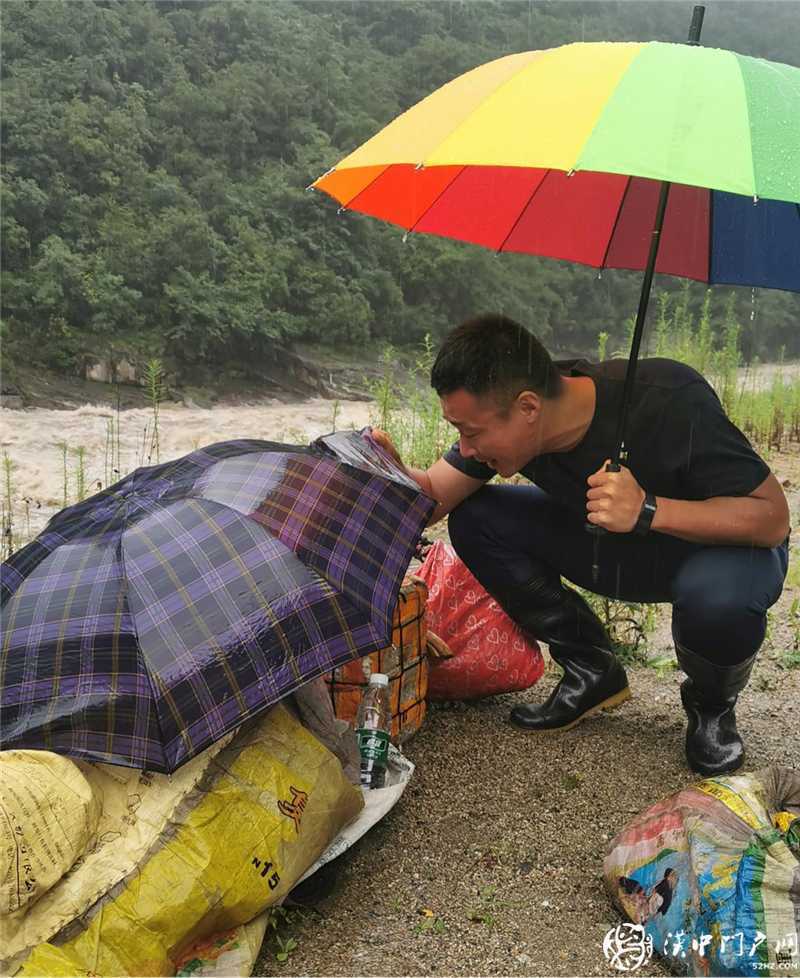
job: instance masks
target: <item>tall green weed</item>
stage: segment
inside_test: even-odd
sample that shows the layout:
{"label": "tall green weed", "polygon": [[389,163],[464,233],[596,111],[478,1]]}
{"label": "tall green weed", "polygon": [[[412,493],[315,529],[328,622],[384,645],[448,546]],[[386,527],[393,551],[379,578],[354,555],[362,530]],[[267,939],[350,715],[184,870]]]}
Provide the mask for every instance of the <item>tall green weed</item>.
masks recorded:
{"label": "tall green weed", "polygon": [[[727,414],[749,437],[757,449],[765,454],[786,449],[791,441],[800,441],[800,377],[790,377],[779,368],[768,385],[763,385],[757,363],[742,372],[739,342],[741,328],[735,316],[733,294],[727,299],[719,327],[713,330],[712,291],[708,290],[698,315],[693,314],[689,306],[689,288],[687,282],[676,295],[664,292],[656,295],[657,315],[650,345],[653,355],[679,360],[697,369],[714,388]],[[597,339],[603,344],[605,334],[601,333]]]}
{"label": "tall green weed", "polygon": [[436,353],[430,336],[426,335],[409,368],[403,371],[399,363],[397,352],[392,346],[387,347],[381,357],[381,374],[377,380],[364,382],[376,403],[371,422],[388,433],[406,463],[414,467],[427,468],[444,453],[455,438],[452,427],[442,418],[439,398],[429,385],[430,372]]}

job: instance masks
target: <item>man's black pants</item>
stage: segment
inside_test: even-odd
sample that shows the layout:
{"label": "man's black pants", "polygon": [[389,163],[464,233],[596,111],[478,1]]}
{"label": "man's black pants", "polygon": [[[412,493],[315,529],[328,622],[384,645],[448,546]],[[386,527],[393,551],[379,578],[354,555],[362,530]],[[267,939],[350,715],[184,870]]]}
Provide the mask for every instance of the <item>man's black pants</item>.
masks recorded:
{"label": "man's black pants", "polygon": [[449,516],[449,536],[459,556],[488,592],[503,604],[503,595],[540,573],[542,565],[551,568],[572,583],[608,597],[633,602],[669,602],[673,608],[673,635],[676,641],[703,658],[725,666],[747,659],[758,651],[766,632],[766,611],[780,597],[788,564],[788,541],[775,548],[698,545],[656,532],[643,536],[609,533],[600,538],[598,583],[592,583],[593,538],[585,529],[585,520],[533,485],[487,485],[461,503]]}

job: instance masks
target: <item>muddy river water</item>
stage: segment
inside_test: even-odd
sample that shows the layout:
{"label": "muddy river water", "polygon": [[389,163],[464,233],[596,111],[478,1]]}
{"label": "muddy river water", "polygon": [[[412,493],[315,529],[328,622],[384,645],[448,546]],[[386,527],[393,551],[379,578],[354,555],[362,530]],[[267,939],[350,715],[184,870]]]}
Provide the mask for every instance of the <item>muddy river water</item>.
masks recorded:
{"label": "muddy river water", "polygon": [[[79,449],[83,449],[83,491],[88,495],[139,466],[156,462],[152,441],[153,415],[150,409],[130,409],[118,413],[106,406],[87,404],[72,410],[33,408],[21,410],[0,410],[0,452],[10,460],[14,531],[17,543],[39,532],[54,513],[64,505],[64,448],[66,443],[67,501],[76,502],[79,478]],[[313,398],[288,405],[273,398],[250,404],[216,406],[209,408],[168,403],[159,406],[159,460],[171,460],[204,445],[232,438],[257,438],[295,444],[307,444],[310,440],[335,429],[359,428],[376,420],[378,411],[374,401],[341,401]],[[768,386],[778,371],[788,381],[800,376],[799,364],[761,365],[754,376],[752,371],[740,370],[740,382],[750,388]],[[6,474],[3,470],[0,497],[5,507],[7,493]],[[114,425],[113,448],[109,427]]]}
{"label": "muddy river water", "polygon": [[[86,495],[121,477],[109,471],[117,465],[122,475],[143,464],[154,464],[156,460],[152,445],[153,413],[148,408],[116,412],[106,406],[84,405],[74,410],[30,409],[0,411],[0,449],[11,461],[11,486],[15,537],[26,538],[39,532],[51,516],[64,505],[64,443],[67,447],[67,495],[69,503],[75,502],[79,475],[79,449],[83,449],[83,479]],[[215,406],[208,409],[171,404],[161,404],[159,419],[159,460],[166,461],[217,441],[238,438],[257,438],[301,445],[335,429],[363,427],[371,421],[375,412],[374,402],[328,400],[316,398],[289,405],[270,399],[256,404]],[[6,479],[3,471],[2,499],[7,495]],[[114,424],[114,448],[108,428]],[[118,454],[116,431],[118,418]]]}

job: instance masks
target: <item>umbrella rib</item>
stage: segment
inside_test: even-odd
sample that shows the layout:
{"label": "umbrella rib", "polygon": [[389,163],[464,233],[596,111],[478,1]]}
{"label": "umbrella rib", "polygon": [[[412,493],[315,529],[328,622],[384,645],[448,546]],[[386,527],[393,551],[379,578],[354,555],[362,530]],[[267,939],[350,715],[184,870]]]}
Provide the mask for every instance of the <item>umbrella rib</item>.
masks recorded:
{"label": "umbrella rib", "polygon": [[[159,736],[158,745],[161,751],[161,759],[165,770],[167,770],[167,759],[164,747],[165,739],[165,732],[162,727],[161,721],[158,711],[155,707],[158,692],[153,677],[145,667],[143,671],[152,693],[153,713]],[[127,564],[121,533],[118,542],[125,602],[131,619],[131,626],[136,638],[137,644],[141,650],[135,616],[132,611],[130,604],[128,581]]]}
{"label": "umbrella rib", "polygon": [[553,168],[548,168],[543,178],[538,183],[531,193],[525,205],[521,208],[519,213],[508,232],[499,246],[495,249],[497,253],[502,252],[504,247],[516,228],[535,197],[547,179]]}
{"label": "umbrella rib", "polygon": [[[62,680],[61,667],[64,652],[65,632],[69,618],[68,613],[72,606],[78,586],[79,574],[75,573],[75,582],[70,586],[64,606],[64,613],[59,628],[59,633],[56,645],[56,651],[55,664],[53,669],[54,687],[54,693],[49,700],[47,708],[47,721],[45,725],[46,749],[50,749],[51,724],[54,718],[54,712],[60,693]],[[91,548],[88,548],[80,567],[81,574],[88,564],[92,556]],[[113,514],[100,532],[104,533],[113,524],[115,516]],[[71,728],[71,733],[75,732]]]}
{"label": "umbrella rib", "polygon": [[[112,657],[111,674],[112,695],[109,704],[109,722],[106,734],[106,748],[109,756],[113,755],[113,745],[116,716],[116,705],[120,675],[120,647],[121,621],[123,609],[127,610],[133,631],[135,628],[128,601],[127,579],[123,571],[120,582],[120,586],[114,618],[114,628],[111,640],[111,653]],[[122,553],[122,534],[117,542],[121,564],[123,560]]]}
{"label": "umbrella rib", "polygon": [[626,199],[632,182],[633,176],[629,175],[627,179],[625,187],[615,219],[613,226],[609,235],[607,243],[600,266],[601,269],[606,268],[606,264],[611,246],[618,224],[620,220]]}

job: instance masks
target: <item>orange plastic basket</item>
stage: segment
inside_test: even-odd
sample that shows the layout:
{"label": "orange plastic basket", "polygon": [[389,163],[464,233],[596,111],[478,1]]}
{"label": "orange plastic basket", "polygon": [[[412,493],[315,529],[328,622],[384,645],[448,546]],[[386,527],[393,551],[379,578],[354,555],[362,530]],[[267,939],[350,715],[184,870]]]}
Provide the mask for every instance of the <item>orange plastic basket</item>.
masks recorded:
{"label": "orange plastic basket", "polygon": [[394,615],[392,644],[384,649],[350,662],[326,675],[336,716],[350,722],[354,720],[365,688],[372,673],[376,672],[388,674],[392,721],[391,737],[394,742],[402,743],[415,733],[423,723],[426,714],[429,665],[426,653],[427,631],[425,612],[428,586],[420,579],[409,575],[402,585]]}

